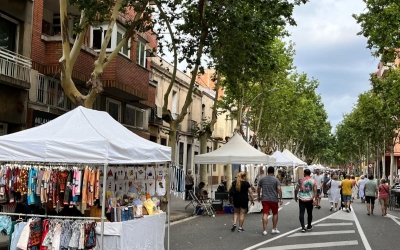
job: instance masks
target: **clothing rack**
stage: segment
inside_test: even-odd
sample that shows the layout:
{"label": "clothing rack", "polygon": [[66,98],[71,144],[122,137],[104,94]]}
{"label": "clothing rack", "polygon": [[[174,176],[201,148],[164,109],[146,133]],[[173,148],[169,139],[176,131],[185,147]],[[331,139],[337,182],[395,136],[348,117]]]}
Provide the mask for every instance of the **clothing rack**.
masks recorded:
{"label": "clothing rack", "polygon": [[[21,216],[26,217],[36,217],[45,218],[64,219],[68,219],[93,220],[100,220],[103,218],[99,217],[84,217],[66,216],[60,216],[46,215],[32,214],[14,213],[0,212],[0,216],[3,215]],[[106,219],[105,217],[104,219]]]}

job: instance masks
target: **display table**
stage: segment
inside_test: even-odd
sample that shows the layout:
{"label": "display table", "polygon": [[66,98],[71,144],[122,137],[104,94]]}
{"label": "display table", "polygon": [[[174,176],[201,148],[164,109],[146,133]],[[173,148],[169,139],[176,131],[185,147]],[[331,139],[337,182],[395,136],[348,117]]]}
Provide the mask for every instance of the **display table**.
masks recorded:
{"label": "display table", "polygon": [[[104,222],[104,249],[121,250],[164,250],[164,241],[165,231],[166,213],[162,212],[155,215],[148,215],[137,219],[121,222]],[[101,226],[98,222],[96,229],[97,244],[95,249],[100,249],[100,238]]]}
{"label": "display table", "polygon": [[294,198],[294,186],[281,186],[282,192],[282,198],[292,198],[290,199]]}

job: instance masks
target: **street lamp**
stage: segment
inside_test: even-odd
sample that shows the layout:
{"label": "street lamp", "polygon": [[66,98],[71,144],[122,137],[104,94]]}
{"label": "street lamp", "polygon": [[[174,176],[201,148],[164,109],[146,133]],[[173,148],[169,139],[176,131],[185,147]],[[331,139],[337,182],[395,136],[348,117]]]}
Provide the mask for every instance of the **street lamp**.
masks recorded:
{"label": "street lamp", "polygon": [[[248,118],[250,108],[252,107],[252,103],[260,96],[265,92],[260,92],[262,93],[257,94],[251,101],[246,112],[246,141],[249,142],[249,116]],[[280,89],[281,88],[273,88],[269,90],[268,89],[267,93],[275,92],[276,91]]]}

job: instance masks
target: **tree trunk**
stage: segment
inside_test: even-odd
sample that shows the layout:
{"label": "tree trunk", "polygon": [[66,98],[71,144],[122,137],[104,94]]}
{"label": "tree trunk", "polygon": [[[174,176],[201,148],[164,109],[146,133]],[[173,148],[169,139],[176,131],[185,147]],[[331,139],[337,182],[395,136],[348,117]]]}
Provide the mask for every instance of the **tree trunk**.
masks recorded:
{"label": "tree trunk", "polygon": [[385,153],[384,153],[382,157],[382,178],[386,178],[386,172],[385,167],[386,169]]}
{"label": "tree trunk", "polygon": [[[171,147],[171,164],[174,165],[176,164],[176,156],[175,152],[176,152],[177,132],[178,123],[176,121],[172,121],[170,124],[169,139],[169,145],[167,145]],[[169,200],[170,186],[169,165],[167,167],[167,173],[165,177],[166,188],[166,192],[164,196],[162,198],[160,203],[160,207],[162,211],[167,212],[168,204]]]}
{"label": "tree trunk", "polygon": [[394,182],[393,184],[393,177],[394,175],[393,170],[396,163],[395,161],[394,152],[394,148],[395,147],[391,148],[390,153],[390,177],[391,177],[389,181],[391,187],[392,185],[393,187]]}
{"label": "tree trunk", "polygon": [[[204,182],[207,187],[208,184],[208,179],[207,168],[207,164],[201,164],[200,167],[200,182]],[[208,133],[204,133],[199,139],[200,143],[200,154],[204,154],[207,153],[207,140],[209,136],[205,135]]]}

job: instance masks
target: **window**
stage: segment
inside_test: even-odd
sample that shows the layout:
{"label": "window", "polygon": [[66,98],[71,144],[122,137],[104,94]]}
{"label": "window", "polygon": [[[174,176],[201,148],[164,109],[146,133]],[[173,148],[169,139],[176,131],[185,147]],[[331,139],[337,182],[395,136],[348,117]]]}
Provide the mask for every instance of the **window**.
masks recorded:
{"label": "window", "polygon": [[[132,40],[128,39],[128,40],[125,44],[120,50],[121,51],[119,52],[128,57],[130,56],[130,41]],[[118,45],[122,40],[126,31],[121,29],[118,25],[117,36],[117,40],[116,45]]]}
{"label": "window", "polygon": [[121,102],[108,98],[106,100],[106,110],[116,121],[120,122],[121,120]]}
{"label": "window", "polygon": [[0,47],[8,50],[13,52],[17,52],[18,29],[19,23],[15,20],[11,18],[0,13]]}
{"label": "window", "polygon": [[[92,27],[91,46],[94,50],[100,50],[106,34],[108,28],[108,24],[102,24],[104,25],[100,25],[97,27]],[[111,35],[110,40],[107,46],[107,51],[110,52],[115,48],[116,48],[119,43],[123,38],[125,34],[126,30],[122,27],[116,24],[117,29],[113,29]],[[129,39],[127,43],[123,46],[119,52],[124,55],[128,57],[130,56],[130,49],[129,45],[131,40]]]}
{"label": "window", "polygon": [[143,128],[144,122],[144,110],[140,109],[130,105],[126,105],[124,118],[124,122],[125,124],[140,128]]}
{"label": "window", "polygon": [[37,98],[37,103],[42,103],[47,105],[64,109],[68,110],[72,110],[72,103],[69,99],[65,94],[61,85],[61,81],[57,79],[48,77],[39,73],[38,77]]}
{"label": "window", "polygon": [[184,150],[184,144],[185,143],[181,142],[179,144],[179,166],[183,166]]}
{"label": "window", "polygon": [[0,136],[8,134],[7,133],[7,124],[5,123],[0,123]]}
{"label": "window", "polygon": [[[76,17],[71,15],[69,15],[68,24],[68,31],[69,37],[75,39],[76,37],[76,35],[74,33],[74,27],[79,25],[80,17]],[[52,29],[50,33],[50,35],[56,35],[61,34],[61,23],[60,25],[61,19],[59,14],[54,14],[53,17]],[[44,31],[42,26],[42,32]]]}
{"label": "window", "polygon": [[146,67],[146,48],[145,43],[140,40],[138,40],[137,43],[136,58],[137,64],[141,65],[142,67]]}
{"label": "window", "polygon": [[165,138],[161,138],[161,145],[167,146],[167,139]]}

